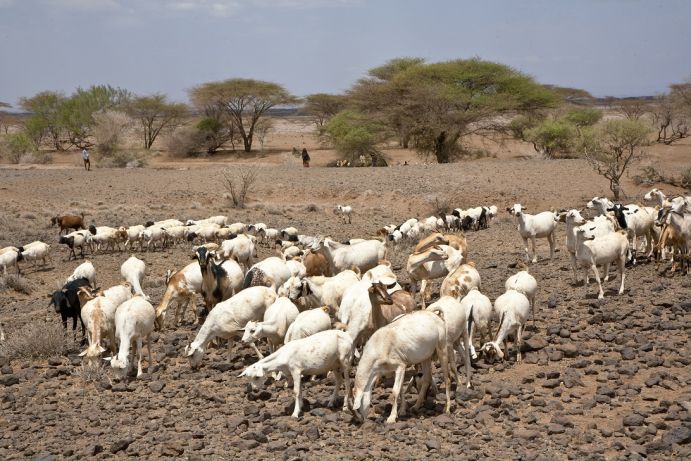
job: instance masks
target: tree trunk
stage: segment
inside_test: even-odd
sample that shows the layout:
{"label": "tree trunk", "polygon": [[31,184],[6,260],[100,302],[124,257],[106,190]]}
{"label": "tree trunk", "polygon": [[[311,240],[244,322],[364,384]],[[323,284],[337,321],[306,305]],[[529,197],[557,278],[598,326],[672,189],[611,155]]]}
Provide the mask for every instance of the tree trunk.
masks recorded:
{"label": "tree trunk", "polygon": [[434,149],[434,153],[436,157],[438,163],[449,163],[449,159],[448,150],[446,147],[446,131],[442,131],[439,135],[435,141]]}
{"label": "tree trunk", "polygon": [[619,182],[617,179],[611,179],[610,182],[610,189],[613,193],[614,197],[614,201],[617,202],[620,200],[620,194],[621,190]]}
{"label": "tree trunk", "polygon": [[251,152],[252,142],[252,140],[251,136],[245,135],[241,136],[243,137],[244,151],[248,153]]}

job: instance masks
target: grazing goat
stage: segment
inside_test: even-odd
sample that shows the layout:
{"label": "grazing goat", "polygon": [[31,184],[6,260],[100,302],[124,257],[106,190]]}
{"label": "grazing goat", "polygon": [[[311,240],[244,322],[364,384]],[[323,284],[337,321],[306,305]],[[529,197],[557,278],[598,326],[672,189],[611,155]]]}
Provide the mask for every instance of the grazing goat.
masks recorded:
{"label": "grazing goat", "polygon": [[416,304],[411,294],[404,290],[399,290],[389,293],[386,285],[380,282],[375,282],[368,288],[370,302],[372,306],[372,322],[375,328],[380,328],[390,323],[396,318],[401,315],[412,312],[416,309]]}
{"label": "grazing goat", "polygon": [[264,337],[268,340],[271,354],[284,343],[286,333],[289,327],[295,320],[299,313],[298,309],[288,297],[279,297],[266,309],[262,322],[249,321],[245,326],[242,341],[251,344],[260,359],[264,358],[254,342],[257,339]]}
{"label": "grazing goat", "polygon": [[109,360],[117,378],[124,379],[129,371],[130,365],[129,356],[132,345],[136,346],[138,359],[137,366],[137,379],[143,374],[142,368],[143,342],[146,342],[148,357],[148,371],[153,363],[152,359],[150,335],[154,331],[155,311],[152,305],[141,296],[135,296],[119,306],[115,313],[115,327],[116,335],[119,341],[118,354]]}
{"label": "grazing goat", "polygon": [[7,275],[7,266],[14,266],[16,269],[18,275],[21,274],[19,262],[23,260],[24,247],[10,247],[8,248],[3,248],[3,250],[0,254],[0,266],[2,266],[4,275]]}
{"label": "grazing goat", "polygon": [[94,289],[96,288],[96,272],[95,268],[92,263],[88,260],[87,260],[76,268],[75,268],[72,274],[67,278],[65,283],[68,283],[74,280],[81,278],[86,278]]}
{"label": "grazing goat", "polygon": [[101,353],[106,350],[101,344],[102,337],[108,338],[111,352],[113,355],[116,349],[115,334],[115,314],[118,307],[113,300],[103,296],[94,297],[87,287],[81,287],[78,292],[81,305],[81,317],[87,332],[88,347],[78,355],[84,357],[87,362],[93,362],[99,359]]}
{"label": "grazing goat", "polygon": [[340,205],[340,204],[335,207],[333,211],[335,215],[337,215],[342,219],[344,224],[346,223],[346,218],[348,224],[352,224],[352,216],[353,210],[351,206],[347,205]]}
{"label": "grazing goat", "polygon": [[[271,288],[260,286],[254,286],[241,291],[229,299],[217,304],[207,317],[196,336],[193,342],[185,347],[185,355],[189,358],[190,366],[194,369],[198,368],[201,362],[207,346],[211,340],[217,337],[228,339],[241,337],[247,322],[262,320],[265,311],[277,298],[276,294]],[[232,353],[229,345],[228,354]]]}
{"label": "grazing goat", "polygon": [[624,206],[620,204],[615,204],[607,211],[612,211],[620,228],[626,230],[628,239],[632,242],[633,256],[633,263],[636,264],[637,236],[645,236],[646,240],[646,252],[648,256],[652,255],[653,249],[653,241],[656,240],[653,230],[657,212],[654,208],[644,207],[639,207],[635,205],[630,205]]}
{"label": "grazing goat", "polygon": [[[604,298],[604,294],[598,270],[596,265],[604,265],[605,269],[605,273],[608,273],[610,263],[616,263],[621,281],[619,294],[623,293],[624,289],[625,273],[624,273],[626,258],[628,251],[628,240],[624,231],[619,231],[596,237],[594,233],[594,226],[590,226],[586,224],[576,229],[577,240],[576,245],[576,258],[578,262],[590,267],[594,273],[599,289],[598,299]],[[588,277],[587,267],[585,277],[587,286]]]}
{"label": "grazing goat", "polygon": [[[676,197],[672,202],[667,220],[669,225],[673,228],[675,233],[679,236],[681,253],[680,260],[682,273],[691,274],[691,256],[689,253],[691,241],[691,212],[691,201],[682,197]],[[686,271],[683,270],[686,266]]]}
{"label": "grazing goat", "polygon": [[351,338],[346,334],[337,330],[329,330],[320,332],[312,336],[288,343],[272,354],[247,368],[240,374],[256,381],[263,381],[268,372],[279,371],[292,377],[295,399],[295,405],[292,417],[299,418],[302,406],[302,376],[325,374],[331,370],[335,380],[335,387],[327,406],[332,407],[335,403],[341,383],[345,381],[345,393],[343,411],[347,410],[350,397],[350,390],[349,375],[353,352],[353,346]]}
{"label": "grazing goat", "polygon": [[531,315],[533,326],[535,321],[535,297],[538,289],[538,285],[536,280],[526,269],[513,275],[508,278],[505,283],[505,289],[518,291],[526,296],[530,302]]}
{"label": "grazing goat", "polygon": [[470,324],[469,334],[470,350],[470,355],[473,359],[477,359],[477,355],[473,343],[476,328],[479,333],[480,345],[483,345],[487,340],[491,339],[491,324],[494,311],[490,299],[479,291],[477,288],[473,288],[461,299],[460,303],[465,312],[468,319],[472,317],[473,321]]}
{"label": "grazing goat", "polygon": [[176,305],[174,321],[174,325],[178,326],[182,320],[184,320],[185,312],[190,302],[192,302],[192,310],[195,319],[193,324],[197,324],[199,320],[196,307],[194,300],[195,294],[201,293],[202,287],[203,279],[199,263],[195,262],[189,264],[179,271],[173,272],[169,270],[166,274],[166,281],[167,287],[162,299],[156,310],[156,326],[157,330],[162,330],[164,325],[166,312],[169,305],[175,299]]}
{"label": "grazing goat", "polygon": [[78,216],[74,215],[70,215],[56,216],[51,218],[51,227],[56,225],[60,227],[59,235],[61,235],[64,230],[66,235],[69,229],[73,229],[76,231],[82,229],[87,229],[84,225],[84,213],[82,213]]}
{"label": "grazing goat", "polygon": [[41,260],[43,265],[45,266],[50,258],[50,245],[40,241],[35,241],[28,244],[23,245],[24,251],[21,251],[22,259],[32,262],[34,265],[36,261]]}
{"label": "grazing goat", "polygon": [[506,210],[517,218],[518,230],[522,238],[527,261],[531,261],[528,246],[528,238],[532,243],[533,256],[532,260],[533,264],[537,262],[536,244],[536,238],[547,238],[550,246],[550,260],[554,257],[555,241],[555,234],[557,218],[556,214],[550,211],[542,212],[536,215],[525,214],[523,211],[528,209],[520,204],[515,204]]}
{"label": "grazing goat", "polygon": [[[445,382],[446,400],[445,411],[450,413],[450,382],[447,347],[446,324],[437,314],[427,311],[415,311],[374,332],[364,348],[355,375],[353,410],[364,420],[367,416],[371,400],[372,387],[376,379],[383,375],[395,373],[392,410],[386,422],[391,423],[396,422],[398,415],[398,401],[402,388],[406,368],[420,363],[423,373],[422,383],[414,409],[419,409],[423,403],[432,380],[431,371],[431,361],[435,351],[440,362]],[[405,396],[401,400],[401,416],[405,413]]]}
{"label": "grazing goat", "polygon": [[[530,311],[530,303],[528,299],[524,294],[514,290],[509,290],[495,299],[495,310],[499,315],[499,328],[493,341],[484,344],[482,348],[483,352],[490,358],[495,354],[501,359],[508,355],[507,340],[509,335],[515,332],[514,348],[516,349],[517,357],[516,362],[520,363],[522,358],[520,349],[522,342],[522,335],[523,329]],[[503,343],[504,351],[500,350]]]}
{"label": "grazing goat", "polygon": [[126,250],[131,247],[134,248],[134,242],[139,242],[139,248],[141,251],[143,247],[141,237],[142,232],[147,228],[143,225],[135,225],[127,228],[126,230],[127,236],[127,240],[125,241],[124,248]]}
{"label": "grazing goat", "polygon": [[121,275],[125,281],[127,281],[132,288],[133,294],[142,296],[144,299],[149,300],[149,297],[144,294],[141,287],[145,274],[146,265],[143,261],[132,255],[121,266]]}

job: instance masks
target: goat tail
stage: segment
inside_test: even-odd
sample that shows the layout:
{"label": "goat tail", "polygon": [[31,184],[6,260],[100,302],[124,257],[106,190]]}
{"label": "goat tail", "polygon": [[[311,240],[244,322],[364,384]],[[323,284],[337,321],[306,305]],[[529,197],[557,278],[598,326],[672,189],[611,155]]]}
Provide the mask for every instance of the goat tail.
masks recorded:
{"label": "goat tail", "polygon": [[467,332],[469,339],[471,333],[473,322],[474,324],[474,319],[473,315],[474,305],[471,305],[469,316],[467,320]]}
{"label": "goat tail", "polygon": [[496,333],[495,332],[494,338],[496,339],[498,334],[501,330],[502,326],[505,316],[505,312],[506,311],[502,312]]}

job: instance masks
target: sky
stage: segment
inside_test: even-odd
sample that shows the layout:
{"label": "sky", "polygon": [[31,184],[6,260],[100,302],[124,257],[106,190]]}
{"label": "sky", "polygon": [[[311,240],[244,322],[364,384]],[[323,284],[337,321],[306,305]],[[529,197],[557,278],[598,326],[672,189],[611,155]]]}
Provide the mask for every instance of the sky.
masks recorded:
{"label": "sky", "polygon": [[78,88],[102,83],[122,87],[140,95],[162,92],[177,101],[187,102],[189,89],[202,83],[233,78],[253,78],[280,83],[298,97],[319,92],[341,93],[370,69],[398,56],[416,56],[431,62],[474,57],[505,63],[534,77],[539,82],[586,89],[596,96],[637,96],[664,93],[669,85],[691,78],[691,0],[306,0],[0,0],[0,101],[16,104],[18,98],[47,90],[61,91],[68,95]]}

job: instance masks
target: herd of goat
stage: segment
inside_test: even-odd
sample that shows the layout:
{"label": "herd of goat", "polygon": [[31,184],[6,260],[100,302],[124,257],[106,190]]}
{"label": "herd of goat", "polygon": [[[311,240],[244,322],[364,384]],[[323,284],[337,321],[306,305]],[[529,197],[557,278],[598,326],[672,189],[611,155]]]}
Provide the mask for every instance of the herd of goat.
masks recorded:
{"label": "herd of goat", "polygon": [[[195,261],[176,271],[167,271],[165,293],[155,308],[141,287],[146,269],[144,262],[133,255],[121,265],[122,283],[106,290],[97,290],[95,266],[88,260],[76,268],[61,288],[48,296],[66,328],[70,318],[75,336],[78,320],[89,344],[81,354],[88,363],[96,363],[107,349],[115,375],[125,379],[137,352],[137,377],[142,374],[143,343],[148,348],[148,366],[152,364],[150,333],[165,329],[167,309],[175,303],[174,327],[183,322],[189,306],[200,329],[183,351],[193,369],[200,366],[207,348],[224,340],[240,339],[251,346],[260,359],[241,373],[256,387],[270,376],[293,383],[295,398],[294,417],[301,415],[302,376],[332,374],[336,384],[328,406],[334,405],[342,383],[346,389],[342,407],[362,419],[367,416],[373,387],[383,376],[394,374],[392,411],[386,422],[394,422],[405,410],[405,397],[398,406],[407,368],[416,366],[422,376],[414,382],[419,392],[415,408],[421,406],[432,381],[433,360],[439,363],[446,393],[446,412],[450,409],[451,378],[461,385],[455,355],[463,355],[466,386],[471,387],[471,363],[481,352],[490,360],[507,356],[507,339],[513,335],[517,362],[521,362],[521,335],[529,316],[535,317],[535,297],[539,284],[526,268],[507,279],[504,293],[493,302],[481,292],[481,277],[473,262],[468,261],[469,248],[463,231],[485,229],[498,212],[495,206],[473,208],[383,227],[376,239],[353,239],[343,242],[300,234],[296,228],[273,229],[264,224],[229,223],[224,215],[197,221],[164,220],[125,228],[85,226],[83,215],[53,217],[52,224],[60,227],[59,243],[68,246],[70,259],[86,248],[94,254],[108,249],[153,250],[191,241]],[[598,298],[605,296],[598,267],[602,265],[607,282],[610,265],[616,264],[620,279],[619,294],[623,293],[627,262],[636,262],[639,238],[645,240],[645,255],[660,260],[670,256],[683,273],[689,273],[689,243],[691,236],[691,197],[668,197],[655,188],[644,197],[658,202],[655,207],[616,204],[597,196],[586,205],[598,215],[587,221],[577,209],[527,214],[527,208],[517,203],[506,210],[515,217],[524,246],[526,262],[537,262],[535,239],[547,238],[553,257],[558,222],[566,224],[566,245],[577,281],[579,268],[584,270],[586,287],[592,270],[599,287]],[[51,247],[41,241],[0,250],[0,263],[5,271],[23,260],[46,263]],[[407,260],[408,290],[404,290],[386,257],[387,251],[405,240],[415,247]],[[428,282],[442,278],[439,299],[427,306]],[[257,261],[257,245],[275,246],[277,255]],[[353,208],[339,204],[333,212],[350,224]],[[196,294],[202,295],[204,306],[201,316],[196,306]],[[257,345],[263,339],[268,343],[269,355],[265,356]],[[350,369],[355,356],[358,360],[352,388]],[[476,332],[480,340],[479,352],[474,347]],[[499,321],[493,336],[491,323]]]}

